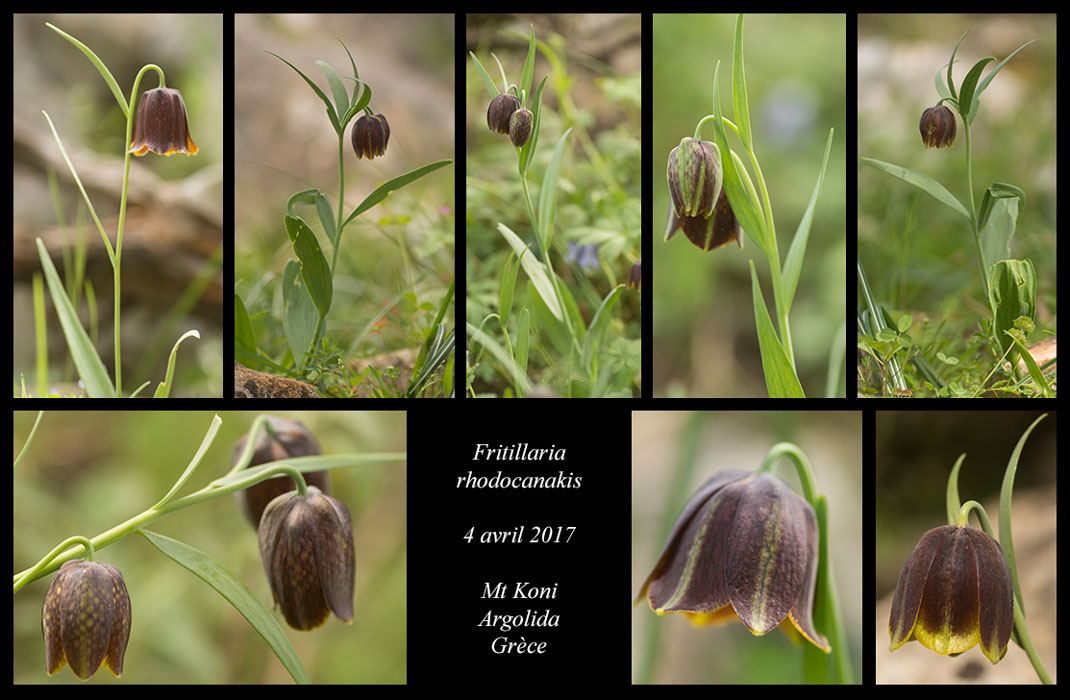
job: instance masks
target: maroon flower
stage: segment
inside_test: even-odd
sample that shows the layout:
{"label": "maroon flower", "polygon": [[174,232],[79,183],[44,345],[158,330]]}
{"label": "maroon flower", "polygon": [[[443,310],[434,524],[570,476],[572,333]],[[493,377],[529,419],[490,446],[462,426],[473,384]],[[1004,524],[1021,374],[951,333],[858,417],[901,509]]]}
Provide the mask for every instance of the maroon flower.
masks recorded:
{"label": "maroon flower", "polygon": [[47,675],[51,676],[68,664],[79,679],[86,680],[96,672],[102,662],[116,678],[121,675],[131,626],[131,601],[121,573],[113,564],[91,561],[68,561],[59,569],[46,594],[42,615],[42,630],[45,643]]}
{"label": "maroon flower", "polygon": [[145,156],[149,151],[161,155],[169,156],[175,153],[184,153],[188,155],[196,155],[199,149],[190,136],[185,106],[179,90],[165,88],[157,88],[143,92],[137,111],[134,136],[128,152],[136,156]]}

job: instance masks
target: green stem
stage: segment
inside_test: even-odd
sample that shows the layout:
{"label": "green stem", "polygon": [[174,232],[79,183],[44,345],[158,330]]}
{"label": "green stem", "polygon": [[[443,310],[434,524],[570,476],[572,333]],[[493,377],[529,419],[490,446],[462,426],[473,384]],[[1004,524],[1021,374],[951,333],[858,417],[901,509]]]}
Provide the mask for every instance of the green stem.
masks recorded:
{"label": "green stem", "polygon": [[113,264],[114,288],[114,350],[116,398],[122,398],[121,333],[121,257],[128,189],[131,154],[129,150],[136,110],[135,106],[140,81],[147,71],[155,70],[159,77],[159,87],[165,87],[165,78],[163,70],[154,64],[147,64],[141,68],[135,79],[131,92],[127,117],[124,145],[124,168],[116,243]]}
{"label": "green stem", "polygon": [[1016,598],[1013,605],[1014,614],[1014,628],[1018,638],[1018,642],[1020,646],[1027,654],[1038,676],[1044,684],[1054,684],[1033,644],[1027,628],[1024,612],[1023,612]]}
{"label": "green stem", "polygon": [[794,465],[803,489],[805,499],[813,507],[817,500],[816,483],[812,470],[805,455],[797,445],[789,442],[782,442],[774,445],[770,450],[757,471],[758,474],[771,473],[776,462],[781,457],[787,457],[791,459]]}
{"label": "green stem", "polygon": [[[216,498],[245,489],[267,479],[287,475],[296,480],[298,496],[307,496],[307,485],[301,472],[296,467],[280,464],[253,472],[246,478],[230,482],[220,486],[214,486],[215,482],[185,497],[171,501],[158,508],[150,508],[98,535],[89,540],[80,537],[68,538],[34,566],[15,575],[14,588],[15,593],[28,583],[57,569],[64,563],[79,556],[87,549],[102,548],[170,513]],[[80,544],[82,548],[68,549],[72,544]]]}
{"label": "green stem", "polygon": [[569,332],[573,347],[579,357],[583,354],[572,325],[572,321],[559,286],[560,282],[551,264],[548,247],[543,244],[544,236],[541,234],[533,206],[526,177],[523,173],[520,173],[523,192],[530,220],[535,231],[545,265],[554,288],[555,295],[562,313],[564,323]]}

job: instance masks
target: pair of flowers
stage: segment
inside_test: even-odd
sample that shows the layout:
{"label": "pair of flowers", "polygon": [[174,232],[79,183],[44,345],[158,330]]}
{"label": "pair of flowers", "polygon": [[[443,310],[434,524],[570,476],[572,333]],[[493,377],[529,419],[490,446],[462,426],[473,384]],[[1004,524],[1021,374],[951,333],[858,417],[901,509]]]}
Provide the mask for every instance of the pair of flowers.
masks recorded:
{"label": "pair of flowers", "polygon": [[[773,475],[726,469],[707,480],[684,506],[673,527],[655,567],[642,586],[638,599],[645,597],[656,614],[683,613],[697,626],[738,618],[755,636],[763,635],[787,621],[804,639],[828,653],[830,644],[814,627],[813,610],[818,559],[818,527],[813,507]],[[1013,597],[1009,570],[998,543],[983,531],[964,526],[949,525],[928,531],[906,561],[894,595],[889,629],[893,651],[913,639],[942,655],[962,653],[978,644],[993,664],[1005,656],[1013,622]]]}
{"label": "pair of flowers", "polygon": [[[177,153],[196,155],[199,149],[190,136],[186,109],[181,95],[178,90],[161,87],[144,92],[139,103],[133,140],[127,152],[137,156],[143,156],[150,152],[167,156]],[[352,145],[357,157],[371,159],[385,154],[390,134],[388,122],[383,114],[365,114],[356,121],[351,134]]]}
{"label": "pair of flowers", "polygon": [[[354,551],[351,519],[346,505],[331,497],[327,472],[309,472],[307,495],[298,494],[290,477],[269,479],[241,492],[240,497],[247,518],[258,527],[260,556],[276,603],[291,628],[307,631],[321,626],[332,612],[347,624],[353,620]],[[87,680],[103,663],[115,677],[121,675],[131,627],[131,600],[120,569],[109,563],[88,560],[66,562],[55,576],[46,595],[42,615],[42,631],[45,639],[46,671],[51,676],[68,664],[81,680]],[[301,456],[321,454],[319,446],[313,435],[298,421],[269,418],[268,434],[260,436],[250,466]],[[245,437],[235,446],[235,457],[244,450]]]}

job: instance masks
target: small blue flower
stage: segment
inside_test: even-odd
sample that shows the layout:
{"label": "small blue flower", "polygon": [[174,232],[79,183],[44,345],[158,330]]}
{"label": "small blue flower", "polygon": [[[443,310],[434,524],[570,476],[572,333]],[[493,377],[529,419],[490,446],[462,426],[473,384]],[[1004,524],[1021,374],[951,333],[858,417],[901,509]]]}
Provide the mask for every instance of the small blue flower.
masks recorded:
{"label": "small blue flower", "polygon": [[569,251],[566,256],[566,263],[576,262],[581,268],[596,269],[599,267],[598,255],[597,250],[598,244],[579,244],[568,242]]}

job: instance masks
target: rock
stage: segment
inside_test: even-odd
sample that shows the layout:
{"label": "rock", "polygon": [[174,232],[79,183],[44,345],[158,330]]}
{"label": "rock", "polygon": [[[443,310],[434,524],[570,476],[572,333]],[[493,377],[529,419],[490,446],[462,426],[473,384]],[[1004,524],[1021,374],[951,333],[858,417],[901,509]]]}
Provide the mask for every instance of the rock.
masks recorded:
{"label": "rock", "polygon": [[249,369],[235,361],[234,366],[234,398],[319,398],[319,393],[316,387],[302,382]]}

